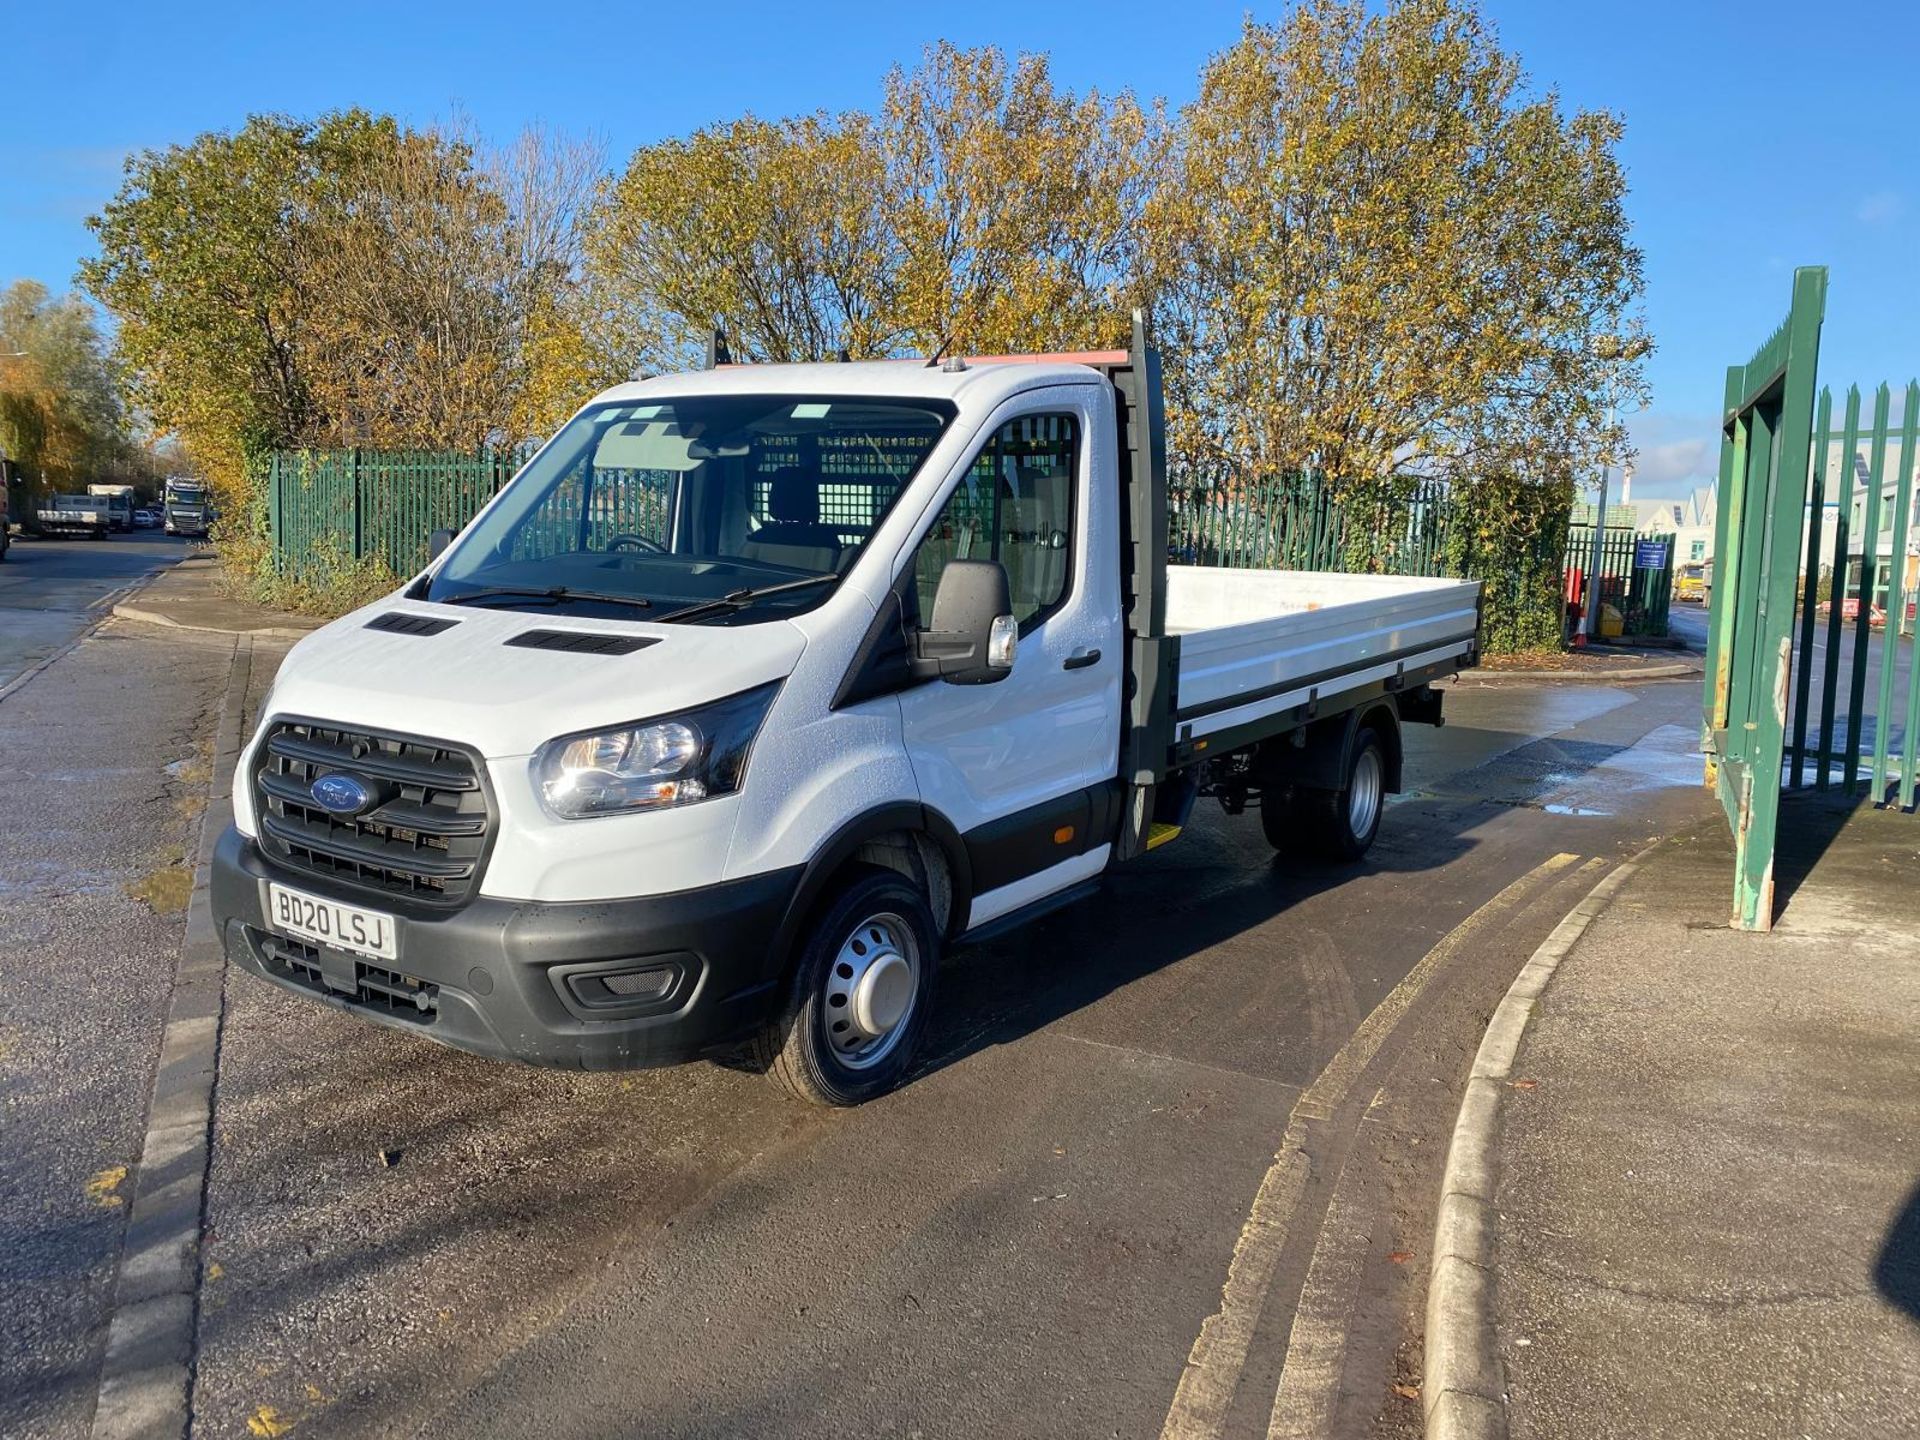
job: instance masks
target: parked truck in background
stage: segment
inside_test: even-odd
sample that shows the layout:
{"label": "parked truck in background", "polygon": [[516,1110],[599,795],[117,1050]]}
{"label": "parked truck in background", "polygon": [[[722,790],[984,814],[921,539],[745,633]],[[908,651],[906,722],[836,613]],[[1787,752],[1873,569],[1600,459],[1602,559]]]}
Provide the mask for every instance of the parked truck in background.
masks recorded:
{"label": "parked truck in background", "polygon": [[207,535],[211,516],[207,488],[202,480],[191,477],[169,477],[164,484],[164,534],[202,536]]}
{"label": "parked truck in background", "polygon": [[1674,601],[1688,603],[1704,603],[1707,593],[1707,566],[1705,562],[1691,562],[1682,565],[1677,572],[1673,596]]}
{"label": "parked truck in background", "polygon": [[109,518],[110,528],[115,531],[131,532],[134,526],[135,489],[130,485],[91,484],[88,489],[90,495],[106,502]]}
{"label": "parked truck in background", "polygon": [[715,368],[614,387],[583,408],[455,540],[439,531],[428,569],[392,596],[313,633],[289,653],[237,767],[234,823],[218,842],[211,887],[214,923],[236,965],[278,986],[420,1036],[491,1056],[594,1069],[745,1053],[795,1094],[822,1104],[856,1104],[901,1082],[931,1018],[945,952],[1094,893],[1106,872],[1178,837],[1202,798],[1257,817],[1261,842],[1314,862],[1352,862],[1367,853],[1402,774],[1402,725],[1441,723],[1440,679],[1477,662],[1481,593],[1474,581],[1170,566],[1159,363],[1138,320],[1131,350],[1062,356]]}
{"label": "parked truck in background", "polygon": [[56,494],[41,502],[34,514],[34,528],[39,534],[77,536],[99,539],[106,539],[112,527],[112,517],[108,500],[94,495]]}

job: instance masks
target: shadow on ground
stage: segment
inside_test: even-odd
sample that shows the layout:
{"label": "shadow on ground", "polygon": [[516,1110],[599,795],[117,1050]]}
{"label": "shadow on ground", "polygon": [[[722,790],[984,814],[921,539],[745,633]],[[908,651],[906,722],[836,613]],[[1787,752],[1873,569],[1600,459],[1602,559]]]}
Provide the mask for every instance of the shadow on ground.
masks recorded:
{"label": "shadow on ground", "polygon": [[1873,1272],[1874,1284],[1883,1296],[1910,1318],[1920,1323],[1920,1184],[1915,1185],[1889,1231]]}

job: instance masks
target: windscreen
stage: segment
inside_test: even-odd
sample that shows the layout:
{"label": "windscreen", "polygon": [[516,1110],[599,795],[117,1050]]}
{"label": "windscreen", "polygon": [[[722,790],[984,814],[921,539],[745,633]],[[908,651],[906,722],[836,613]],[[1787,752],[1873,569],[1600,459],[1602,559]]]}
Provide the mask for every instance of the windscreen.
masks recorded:
{"label": "windscreen", "polygon": [[425,599],[620,614],[632,618],[674,620],[679,609],[703,623],[753,623],[818,605],[844,577],[953,417],[948,402],[863,397],[730,395],[601,404],[581,412],[460,538],[430,582]]}

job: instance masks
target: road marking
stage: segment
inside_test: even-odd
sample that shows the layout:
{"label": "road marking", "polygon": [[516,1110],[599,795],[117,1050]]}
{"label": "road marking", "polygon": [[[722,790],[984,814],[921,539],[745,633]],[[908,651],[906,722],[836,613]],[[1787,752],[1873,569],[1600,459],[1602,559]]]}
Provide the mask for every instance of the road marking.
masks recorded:
{"label": "road marking", "polygon": [[[1329,1432],[1345,1364],[1352,1311],[1372,1241],[1378,1211],[1357,1199],[1343,1177],[1336,1185],[1295,1310],[1269,1424],[1269,1440],[1316,1440]],[[1573,872],[1574,877],[1591,876],[1610,862],[1594,856]],[[1384,1087],[1370,1101],[1362,1123],[1370,1122],[1385,1096]],[[1560,870],[1571,857],[1554,856]],[[1558,892],[1546,888],[1541,896]]]}
{"label": "road marking", "polygon": [[1162,1440],[1201,1440],[1219,1436],[1243,1371],[1252,1336],[1311,1167],[1306,1145],[1309,1124],[1331,1120],[1351,1088],[1437,969],[1491,923],[1516,908],[1535,882],[1577,861],[1578,855],[1560,852],[1521,876],[1448,932],[1367,1017],[1293,1106],[1279,1149],[1258,1190],[1233,1251],[1219,1309],[1201,1324],[1162,1428]]}
{"label": "road marking", "polygon": [[1328,1434],[1345,1359],[1346,1339],[1353,1303],[1361,1283],[1376,1217],[1374,1208],[1336,1186],[1295,1312],[1268,1427],[1269,1440],[1316,1440]]}
{"label": "road marking", "polygon": [[118,1165],[97,1172],[84,1185],[86,1197],[95,1205],[104,1208],[120,1207],[124,1202],[123,1197],[115,1192],[128,1175],[128,1166]]}

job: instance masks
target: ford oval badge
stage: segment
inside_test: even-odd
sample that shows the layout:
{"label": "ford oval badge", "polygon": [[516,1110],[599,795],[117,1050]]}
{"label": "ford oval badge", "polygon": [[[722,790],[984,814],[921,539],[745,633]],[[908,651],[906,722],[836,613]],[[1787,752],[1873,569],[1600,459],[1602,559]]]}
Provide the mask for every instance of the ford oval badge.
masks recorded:
{"label": "ford oval badge", "polygon": [[310,785],[310,794],[320,806],[331,813],[342,815],[357,815],[368,807],[373,797],[367,786],[355,777],[344,773],[329,773],[318,778]]}

